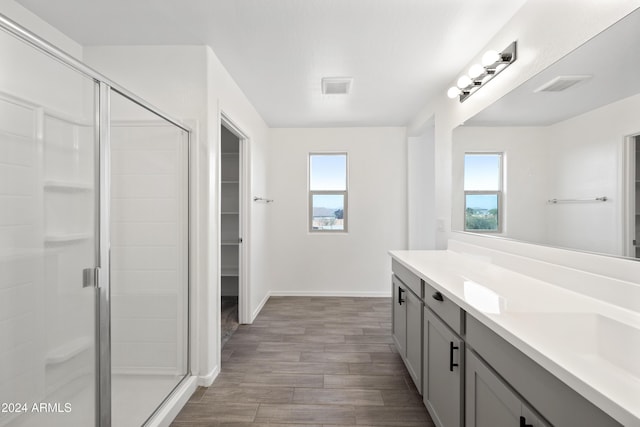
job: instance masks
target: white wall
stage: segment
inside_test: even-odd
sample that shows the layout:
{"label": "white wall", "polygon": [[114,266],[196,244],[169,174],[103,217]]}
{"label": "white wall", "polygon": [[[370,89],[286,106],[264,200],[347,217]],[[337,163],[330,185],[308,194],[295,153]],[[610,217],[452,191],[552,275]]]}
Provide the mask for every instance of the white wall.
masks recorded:
{"label": "white wall", "polygon": [[[640,6],[640,0],[615,0],[604,2],[597,0],[529,0],[496,35],[468,64],[460,73],[466,71],[487,49],[499,49],[517,39],[519,47],[518,60],[491,82],[491,85],[479,91],[463,103],[448,98],[444,87],[440,97],[430,100],[411,122],[408,132],[413,136],[431,118],[435,115],[436,142],[435,151],[435,166],[436,217],[444,226],[442,231],[437,231],[437,246],[444,249],[451,235],[452,191],[451,181],[452,171],[452,132],[454,128],[531,77]],[[598,267],[603,274],[615,274],[616,267],[606,268],[607,260]],[[453,75],[450,85],[454,85],[458,75]],[[478,238],[481,245],[487,238]]]}
{"label": "white wall", "polygon": [[640,133],[640,122],[637,112],[640,108],[640,95],[635,95],[557,124],[550,127],[550,141],[553,151],[549,159],[549,181],[553,184],[549,191],[556,191],[550,196],[558,198],[585,198],[605,196],[609,199],[606,203],[599,203],[552,205],[548,207],[548,241],[554,245],[624,256],[624,223],[623,170],[624,172],[623,149],[626,136]]}
{"label": "white wall", "polygon": [[[269,239],[270,287],[274,295],[329,295],[384,296],[389,295],[390,260],[386,251],[394,249],[403,249],[407,247],[406,182],[407,159],[405,128],[327,128],[323,129],[271,129],[270,134],[269,173],[268,178],[274,203],[270,205]],[[312,233],[308,232],[308,154],[318,152],[348,152],[349,189],[348,198],[348,233],[332,234]]]}
{"label": "white wall", "polygon": [[435,216],[435,190],[433,184],[435,177],[435,160],[434,156],[435,138],[435,129],[432,122],[418,137],[408,137],[408,163],[407,167],[408,183],[408,209],[408,248],[418,250],[435,248],[435,231],[437,226]]}
{"label": "white wall", "polygon": [[[471,64],[478,62],[483,53],[489,49],[499,49],[517,39],[519,47],[518,59],[486,88],[479,91],[463,103],[448,98],[444,87],[440,97],[430,100],[410,123],[408,132],[411,136],[435,115],[436,129],[436,178],[435,182],[436,194],[437,218],[445,223],[445,229],[437,234],[437,245],[444,248],[450,235],[451,203],[451,149],[453,129],[475,114],[609,26],[640,6],[640,0],[613,0],[604,3],[598,0],[564,0],[560,1],[540,0],[529,0],[480,52],[468,64],[460,73],[465,72]],[[454,85],[459,75],[453,75],[450,85]],[[571,16],[570,20],[565,18]]]}
{"label": "white wall", "polygon": [[[220,114],[224,114],[248,139],[246,148],[250,152],[245,166],[250,169],[249,185],[247,197],[252,200],[254,196],[269,197],[267,173],[267,153],[269,149],[267,125],[238,86],[211,49],[207,49],[208,108],[210,112],[217,112],[208,116],[208,127],[220,131]],[[253,320],[266,300],[269,288],[267,277],[267,263],[265,254],[269,251],[267,235],[270,211],[267,205],[250,202],[247,214],[249,234],[245,236],[244,244],[249,246],[249,265],[244,278],[250,282],[250,294],[245,298],[246,306],[239,309],[247,313],[249,320]],[[219,152],[217,143],[215,143],[215,153]]]}

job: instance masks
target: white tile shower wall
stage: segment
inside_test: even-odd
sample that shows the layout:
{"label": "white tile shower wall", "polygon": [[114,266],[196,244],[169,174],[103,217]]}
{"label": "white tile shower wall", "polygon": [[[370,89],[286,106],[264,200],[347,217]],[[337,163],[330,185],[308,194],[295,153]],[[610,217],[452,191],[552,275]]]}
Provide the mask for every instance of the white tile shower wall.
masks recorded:
{"label": "white tile shower wall", "polygon": [[181,305],[184,297],[182,290],[185,268],[182,254],[184,238],[181,227],[184,218],[180,208],[184,190],[181,179],[181,169],[180,135],[175,128],[162,123],[150,124],[117,122],[112,130],[112,348],[113,373],[160,373],[175,374],[182,369],[181,346],[183,341]]}
{"label": "white tile shower wall", "polygon": [[[91,172],[93,156],[93,130],[83,131],[68,125],[69,121],[82,123],[90,127],[93,115],[93,81],[8,35],[0,32],[0,50],[2,54],[2,71],[0,81],[0,402],[33,402],[67,400],[82,387],[88,387],[80,395],[88,397],[86,408],[93,417],[92,380],[86,376],[94,369],[93,338],[93,289],[82,289],[81,268],[95,266],[91,238],[66,240],[72,232],[65,224],[83,224],[93,233],[92,206],[85,209],[86,201],[77,206],[70,196],[77,186],[51,186],[51,181],[61,181],[64,176],[56,172]],[[81,56],[83,48],[11,0],[3,0],[2,13],[30,27],[32,31],[42,34],[74,56]],[[71,425],[64,420],[60,423],[24,415],[0,413],[0,426]],[[83,198],[91,197],[92,188],[85,188]],[[70,183],[75,176],[69,175],[64,178]],[[75,406],[75,416],[84,412]],[[63,117],[67,124],[56,123]]]}
{"label": "white tile shower wall", "polygon": [[[38,185],[39,145],[36,136],[36,108],[2,95],[0,102],[0,342],[0,402],[29,401],[44,394],[44,337],[42,313],[43,303],[42,293],[43,283],[42,213],[38,212],[42,191]],[[10,414],[0,413],[0,425],[5,425],[12,418]]]}

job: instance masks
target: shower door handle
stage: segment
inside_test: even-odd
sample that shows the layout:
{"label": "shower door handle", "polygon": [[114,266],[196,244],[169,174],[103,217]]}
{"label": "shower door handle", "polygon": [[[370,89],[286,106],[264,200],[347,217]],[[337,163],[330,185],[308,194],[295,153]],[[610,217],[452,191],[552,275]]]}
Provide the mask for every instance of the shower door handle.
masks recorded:
{"label": "shower door handle", "polygon": [[98,266],[93,268],[87,268],[83,269],[83,288],[92,287],[99,288],[99,270]]}

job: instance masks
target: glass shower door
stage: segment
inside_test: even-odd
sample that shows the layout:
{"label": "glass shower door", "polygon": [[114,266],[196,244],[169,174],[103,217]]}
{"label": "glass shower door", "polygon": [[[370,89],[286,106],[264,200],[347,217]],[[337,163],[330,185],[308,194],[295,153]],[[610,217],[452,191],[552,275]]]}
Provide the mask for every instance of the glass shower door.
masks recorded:
{"label": "glass shower door", "polygon": [[110,117],[111,189],[111,370],[112,425],[122,427],[142,425],[156,410],[186,375],[188,368],[188,133],[116,91],[112,91]]}
{"label": "glass shower door", "polygon": [[97,236],[97,190],[96,85],[94,80],[46,55],[2,30],[0,34],[0,50],[2,54],[2,71],[0,75],[0,344],[0,426],[94,426],[98,412],[96,362],[96,289],[91,281],[83,281],[83,269],[93,270],[98,265]]}

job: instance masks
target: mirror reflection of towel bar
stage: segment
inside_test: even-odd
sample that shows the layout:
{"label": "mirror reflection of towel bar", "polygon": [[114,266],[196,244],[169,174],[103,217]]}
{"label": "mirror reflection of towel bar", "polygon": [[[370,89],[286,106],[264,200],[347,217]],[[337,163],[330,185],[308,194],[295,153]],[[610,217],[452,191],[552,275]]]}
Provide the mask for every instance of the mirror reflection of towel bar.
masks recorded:
{"label": "mirror reflection of towel bar", "polygon": [[253,200],[255,202],[259,202],[272,203],[274,200],[261,197],[254,197]]}
{"label": "mirror reflection of towel bar", "polygon": [[601,196],[603,197],[588,198],[576,199],[552,199],[548,200],[548,204],[569,203],[592,202],[605,202],[609,199],[605,196]]}

